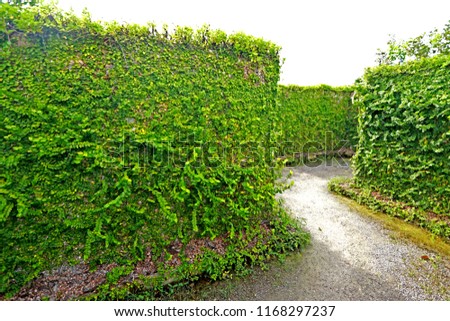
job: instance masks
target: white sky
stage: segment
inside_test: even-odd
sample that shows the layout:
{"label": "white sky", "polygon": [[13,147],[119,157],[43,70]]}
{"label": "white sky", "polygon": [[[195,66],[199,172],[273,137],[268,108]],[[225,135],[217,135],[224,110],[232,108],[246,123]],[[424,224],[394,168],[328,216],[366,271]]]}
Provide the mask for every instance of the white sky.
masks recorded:
{"label": "white sky", "polygon": [[375,65],[377,48],[385,48],[390,34],[395,35],[397,39],[406,39],[430,31],[436,27],[441,30],[450,18],[450,0],[444,0],[368,0],[269,0],[188,0],[60,0],[58,5],[64,9],[73,8],[78,14],[85,6],[90,11],[94,19],[123,21],[144,24],[149,21],[157,23],[160,27],[165,22],[171,27],[179,25],[197,28],[207,23],[214,29],[221,29],[229,33],[241,31],[274,42],[282,47],[281,56],[286,59],[282,68],[281,83],[303,85],[329,84],[334,86],[352,84],[354,80],[363,74],[364,68]]}

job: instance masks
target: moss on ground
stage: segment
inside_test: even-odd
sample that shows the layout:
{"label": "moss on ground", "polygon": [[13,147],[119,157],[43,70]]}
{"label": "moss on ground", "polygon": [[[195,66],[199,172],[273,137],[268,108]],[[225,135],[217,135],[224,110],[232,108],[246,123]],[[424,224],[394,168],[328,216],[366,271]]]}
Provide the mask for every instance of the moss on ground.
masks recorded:
{"label": "moss on ground", "polygon": [[398,240],[407,239],[418,245],[419,247],[427,249],[450,258],[450,239],[447,237],[443,237],[435,234],[431,227],[437,225],[443,225],[442,222],[435,221],[424,223],[410,220],[410,217],[417,217],[421,215],[420,210],[413,208],[408,208],[407,212],[408,216],[405,215],[405,210],[401,203],[397,203],[390,200],[380,198],[377,194],[373,195],[371,192],[359,190],[352,185],[352,180],[347,178],[335,178],[330,181],[329,186],[330,191],[336,194],[339,200],[363,215],[379,222],[386,228],[391,231],[391,237]]}

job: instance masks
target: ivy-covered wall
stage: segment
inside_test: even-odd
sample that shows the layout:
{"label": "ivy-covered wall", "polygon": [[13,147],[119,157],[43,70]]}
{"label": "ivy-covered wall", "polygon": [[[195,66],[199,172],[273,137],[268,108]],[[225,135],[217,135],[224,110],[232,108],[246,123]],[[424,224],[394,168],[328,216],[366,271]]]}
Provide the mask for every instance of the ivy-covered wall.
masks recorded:
{"label": "ivy-covered wall", "polygon": [[0,43],[0,236],[1,242],[0,293],[13,292],[45,270],[66,262],[73,264],[83,261],[97,264],[113,261],[124,265],[141,259],[150,248],[154,257],[171,256],[165,249],[175,240],[185,244],[193,238],[225,236],[232,240],[243,230],[259,227],[261,222],[273,220],[276,203],[275,173],[270,162],[270,149],[280,65],[277,45],[242,34],[229,35],[206,28],[195,31],[189,28],[179,28],[172,33],[156,30],[155,26],[105,24],[91,21],[87,13],[81,18],[46,7],[24,9],[3,4],[1,8]]}
{"label": "ivy-covered wall", "polygon": [[383,66],[367,69],[364,76],[359,82],[357,90],[356,103],[360,110],[358,131],[359,139],[358,148],[354,164],[357,184],[379,192],[394,199],[423,209],[430,215],[429,220],[433,220],[433,215],[441,214],[448,217],[450,212],[450,67],[450,56],[442,55],[431,58],[422,59],[397,66]]}
{"label": "ivy-covered wall", "polygon": [[278,89],[277,122],[277,132],[280,145],[280,154],[287,156],[296,153],[308,153],[318,151],[333,151],[344,147],[349,148],[355,146],[357,133],[357,110],[352,104],[351,98],[353,91],[353,87],[332,87],[325,85],[305,87],[292,85],[288,86],[280,85]]}

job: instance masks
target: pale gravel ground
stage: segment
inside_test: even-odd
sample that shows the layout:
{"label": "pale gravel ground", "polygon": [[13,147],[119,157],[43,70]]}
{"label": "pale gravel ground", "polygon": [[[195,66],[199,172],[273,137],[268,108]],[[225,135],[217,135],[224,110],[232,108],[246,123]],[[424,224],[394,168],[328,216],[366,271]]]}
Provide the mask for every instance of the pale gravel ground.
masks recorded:
{"label": "pale gravel ground", "polygon": [[[301,167],[291,168],[293,175],[290,179],[294,181],[293,187],[282,194],[286,207],[298,218],[305,221],[305,227],[311,234],[311,244],[303,253],[290,256],[284,264],[272,264],[268,271],[259,271],[246,278],[210,285],[205,298],[211,300],[296,300],[300,301],[313,300],[449,300],[450,277],[449,260],[437,257],[434,253],[421,249],[410,243],[401,242],[390,237],[390,233],[377,223],[357,213],[328,192],[327,183],[330,178],[337,176],[351,176],[351,170],[347,167],[339,165],[322,165],[318,167]],[[427,254],[432,260],[427,262],[420,258]]]}

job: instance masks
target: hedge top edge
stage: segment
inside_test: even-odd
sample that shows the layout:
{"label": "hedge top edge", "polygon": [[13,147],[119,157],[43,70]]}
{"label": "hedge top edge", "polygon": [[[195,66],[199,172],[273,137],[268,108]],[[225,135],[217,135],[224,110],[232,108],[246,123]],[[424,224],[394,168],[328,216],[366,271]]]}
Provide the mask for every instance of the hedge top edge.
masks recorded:
{"label": "hedge top edge", "polygon": [[211,29],[209,25],[204,25],[197,30],[186,26],[177,26],[172,32],[165,23],[159,31],[156,23],[148,22],[145,26],[134,23],[125,23],[121,24],[115,21],[94,21],[88,11],[84,10],[80,18],[72,12],[66,12],[52,4],[44,4],[33,7],[25,7],[2,3],[0,3],[0,32],[8,36],[14,33],[41,33],[45,29],[49,29],[60,34],[75,32],[83,32],[95,36],[126,36],[129,40],[151,38],[170,43],[178,43],[210,49],[227,49],[232,48],[239,53],[247,56],[253,61],[259,61],[264,57],[271,57],[278,56],[281,47],[265,39],[256,37],[240,32],[228,34],[218,29]]}

